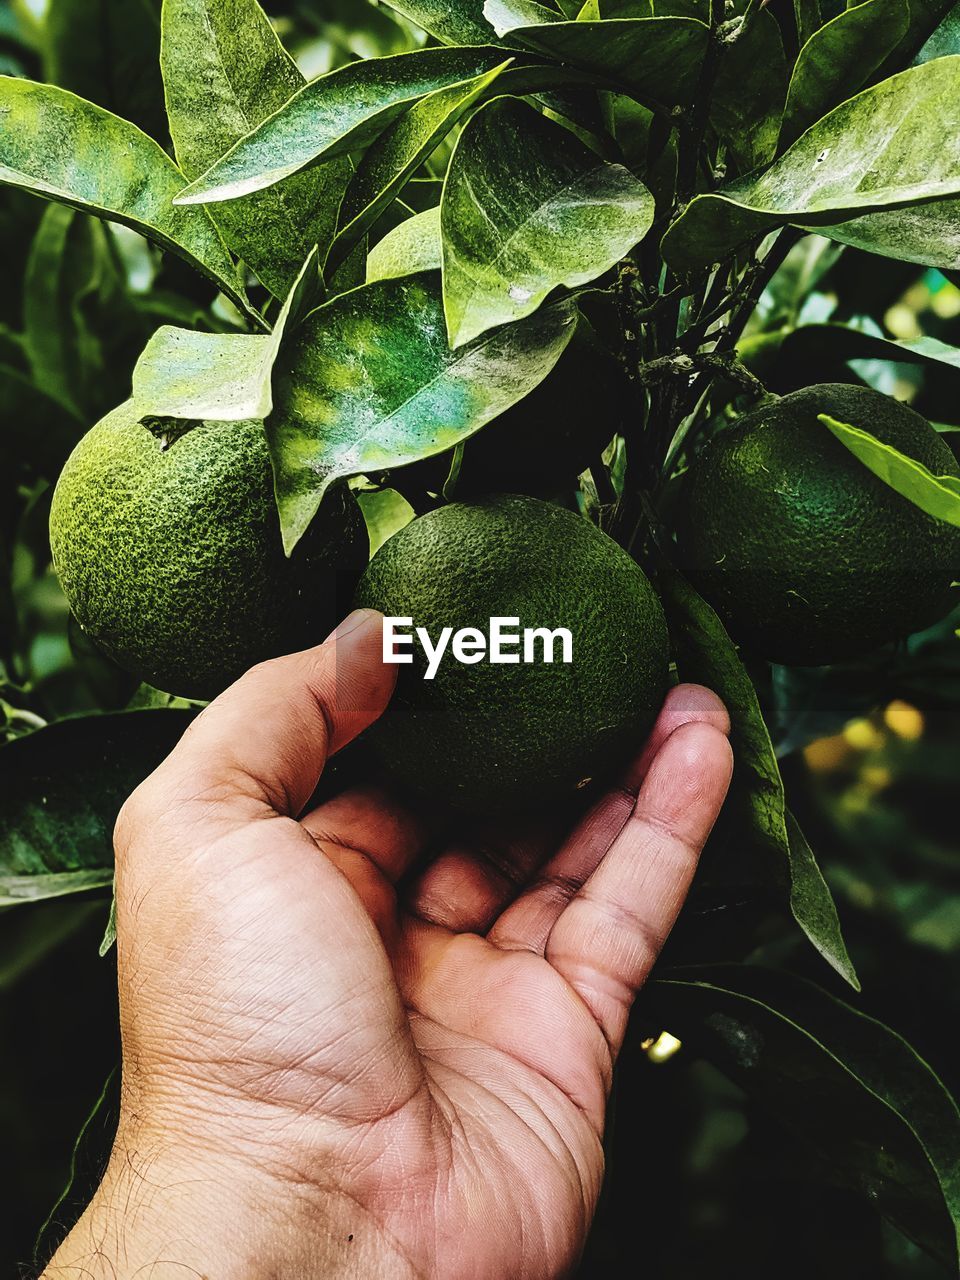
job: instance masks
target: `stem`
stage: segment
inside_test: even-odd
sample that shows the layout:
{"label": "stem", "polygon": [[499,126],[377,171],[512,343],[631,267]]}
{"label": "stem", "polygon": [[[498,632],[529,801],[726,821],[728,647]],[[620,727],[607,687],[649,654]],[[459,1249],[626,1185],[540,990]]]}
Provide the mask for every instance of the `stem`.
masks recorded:
{"label": "stem", "polygon": [[680,344],[683,350],[692,353],[698,350],[705,340],[710,326],[736,307],[738,297],[736,289],[729,291],[729,273],[722,265],[717,271],[711,281],[695,318],[681,336]]}
{"label": "stem", "polygon": [[[709,122],[709,115],[715,81],[720,68],[724,45],[720,33],[720,21],[723,9],[723,0],[709,0],[709,40],[693,99],[693,107],[681,117],[678,144],[677,184],[674,205],[674,218],[678,215],[695,194],[701,153]],[[681,294],[675,289],[673,275],[668,270],[664,284],[664,293],[677,299],[658,326],[659,350],[669,351],[676,343],[679,333]],[[685,292],[695,292],[693,286]]]}
{"label": "stem", "polygon": [[694,105],[681,131],[677,189],[677,203],[680,208],[691,199],[695,191],[700,150],[706,133],[714,85],[720,66],[721,56],[724,46],[719,34],[720,20],[722,12],[722,0],[710,0],[709,26],[710,38],[693,99]]}
{"label": "stem", "polygon": [[[755,263],[740,304],[730,323],[720,336],[711,355],[721,355],[734,350],[765,288],[784,260],[792,247],[804,233],[795,228],[786,228],[781,231],[763,259]],[[717,376],[717,369],[705,368],[694,381],[684,399],[680,420],[689,415],[695,405],[705,403],[704,394]]]}
{"label": "stem", "polygon": [[619,263],[616,287],[616,296],[622,341],[621,346],[621,361],[628,378],[632,382],[636,380],[642,361],[642,352],[640,338],[641,310],[636,306],[636,293],[640,285],[639,271],[633,258],[626,258]]}
{"label": "stem", "polygon": [[781,231],[763,259],[756,263],[753,269],[754,273],[743,296],[743,301],[736,314],[715,348],[715,353],[729,350],[736,346],[764,290],[783,263],[789,252],[805,233],[798,228],[788,227]]}

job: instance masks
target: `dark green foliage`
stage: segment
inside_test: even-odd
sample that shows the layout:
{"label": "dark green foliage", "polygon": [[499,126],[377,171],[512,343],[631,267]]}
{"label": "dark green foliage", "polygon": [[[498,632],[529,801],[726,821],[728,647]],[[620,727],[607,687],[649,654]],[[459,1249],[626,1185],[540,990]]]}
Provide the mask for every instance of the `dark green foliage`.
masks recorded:
{"label": "dark green foliage", "polygon": [[337,619],[337,582],[365,559],[359,514],[353,499],[342,490],[334,491],[293,559],[284,557],[261,423],[200,423],[179,436],[161,439],[138,422],[136,411],[125,404],[85,435],[60,475],[51,515],[51,540],[55,569],[80,626],[116,661],[156,687],[187,697],[210,698],[257,660],[322,641]]}
{"label": "dark green foliage", "polygon": [[831,384],[802,390],[760,406],[719,436],[698,457],[685,484],[683,515],[679,530],[681,560],[692,581],[723,617],[735,638],[771,661],[812,666],[848,659],[922,629],[942,617],[951,604],[950,586],[960,572],[960,531],[932,518],[873,476],[834,439],[817,418],[822,413],[861,428],[937,473],[960,473],[950,449],[918,413],[868,389]]}
{"label": "dark green foliage", "polygon": [[109,886],[113,875],[112,829],[123,800],[171,751],[192,717],[190,712],[156,709],[68,719],[0,748],[0,906]]}
{"label": "dark green foliage", "polygon": [[396,617],[411,616],[437,640],[443,627],[476,628],[487,634],[491,617],[519,617],[519,628],[568,628],[572,634],[573,663],[561,665],[559,644],[552,665],[540,661],[510,665],[444,663],[432,680],[425,681],[423,651],[414,646],[414,665],[400,668],[402,684],[391,706],[369,737],[393,775],[410,789],[469,813],[494,813],[542,805],[545,800],[568,798],[596,777],[605,775],[644,739],[666,690],[668,641],[662,610],[647,577],[619,547],[584,519],[537,499],[502,495],[472,504],[452,504],[420,518],[389,540],[372,561],[358,588],[357,602]]}
{"label": "dark green foliage", "polygon": [[[648,1008],[669,1007],[673,1026],[721,1065],[728,1075],[819,1154],[831,1181],[880,1202],[883,1209],[910,1237],[927,1241],[946,1268],[954,1269],[960,1260],[956,1217],[960,1210],[960,1183],[955,1156],[960,1140],[960,1112],[940,1081],[910,1046],[887,1028],[798,978],[757,967],[721,966],[667,972],[650,990]],[[927,1183],[934,1194],[918,1198],[916,1188]]]}
{"label": "dark green foliage", "polygon": [[[550,497],[555,507],[521,499],[525,530],[482,563],[518,591],[567,558],[563,598],[621,625],[645,569],[665,602],[678,676],[714,686],[731,710],[735,785],[618,1070],[607,1191],[582,1275],[633,1275],[639,1267],[683,1280],[756,1280],[816,1274],[828,1280],[921,1280],[956,1271],[956,1116],[935,1075],[877,1017],[908,1036],[954,1091],[960,930],[952,817],[960,675],[957,615],[839,667],[783,667],[736,646],[765,625],[772,586],[795,591],[784,533],[798,524],[797,484],[770,478],[786,436],[769,440],[749,481],[757,512],[744,531],[766,578],[730,639],[714,609],[672,567],[671,528],[701,518],[689,494],[725,451],[746,457],[743,425],[765,420],[762,392],[803,392],[792,452],[822,518],[802,529],[812,574],[769,654],[807,661],[907,634],[943,608],[960,522],[957,391],[960,362],[960,44],[951,0],[707,4],[707,0],[389,0],[266,0],[48,0],[0,0],[0,498],[0,728],[5,902],[67,896],[4,914],[0,956],[0,1094],[16,1183],[3,1261],[13,1273],[64,1183],[73,1137],[116,1057],[111,970],[88,965],[106,920],[112,818],[121,797],[172,743],[185,713],[117,667],[75,622],[51,568],[46,519],[61,467],[85,428],[111,409],[72,529],[54,548],[77,613],[127,664],[174,689],[211,693],[254,658],[322,636],[337,611],[311,564],[359,533],[345,483],[357,490],[383,565],[426,540],[434,564],[451,561],[444,531],[464,500],[499,491]],[[557,666],[522,704],[511,677],[539,670],[501,666],[483,696],[502,713],[478,740],[456,731],[481,705],[452,689],[440,753],[426,730],[405,761],[415,787],[459,764],[477,797],[505,795],[483,752],[495,743],[516,786],[517,767],[580,782],[559,715],[535,727],[570,681]],[[85,1136],[75,1186],[51,1223],[46,1249],[82,1206],[111,1142],[109,1105]],[[428,625],[458,625],[452,583],[478,588],[455,561],[447,574],[414,577],[408,595]],[[654,707],[625,697],[622,674],[599,689],[611,722],[630,724],[630,750]],[[362,748],[325,774],[326,795],[366,770]],[[637,1152],[650,1171],[638,1193],[655,1230],[638,1235]],[[935,440],[890,399],[906,399],[943,433]],[[684,1042],[670,1063],[655,1065],[665,1028]],[[137,419],[169,417],[167,452]],[[723,497],[723,528],[745,527],[744,506]],[[492,670],[442,665],[469,683]]]}
{"label": "dark green foliage", "polygon": [[680,679],[711,687],[723,700],[731,718],[731,741],[734,751],[734,775],[720,827],[735,834],[737,851],[725,851],[724,872],[735,882],[738,874],[782,901],[815,949],[856,990],[860,983],[846,949],[833,899],[799,826],[788,809],[783,779],[754,685],[717,615],[682,576],[663,564],[656,580],[665,604]]}
{"label": "dark green foliage", "polygon": [[160,68],[160,26],[161,0],[49,0],[45,31],[46,39],[44,78],[135,123],[160,143],[167,144],[168,130]]}
{"label": "dark green foliage", "polygon": [[[597,461],[630,412],[628,387],[623,372],[582,316],[574,336],[548,377],[526,397],[464,443],[460,463],[452,484],[452,493],[459,500],[496,492],[509,492],[549,498],[573,489],[579,474]],[[449,452],[416,465],[402,476],[404,487],[440,493],[452,467]]]}

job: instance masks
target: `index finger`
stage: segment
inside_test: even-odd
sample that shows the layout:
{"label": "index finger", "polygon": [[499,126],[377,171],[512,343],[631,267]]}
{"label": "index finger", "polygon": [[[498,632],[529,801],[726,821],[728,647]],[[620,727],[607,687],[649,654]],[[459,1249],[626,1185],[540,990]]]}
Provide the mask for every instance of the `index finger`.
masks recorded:
{"label": "index finger", "polygon": [[297,817],[313,793],[327,758],[348,743],[384,711],[392,693],[397,669],[382,663],[382,616],[374,610],[357,610],[321,646],[271,660],[254,667],[209,705],[190,727],[169,757],[135,794],[134,808],[155,797],[166,813],[189,807],[192,826],[269,814]]}

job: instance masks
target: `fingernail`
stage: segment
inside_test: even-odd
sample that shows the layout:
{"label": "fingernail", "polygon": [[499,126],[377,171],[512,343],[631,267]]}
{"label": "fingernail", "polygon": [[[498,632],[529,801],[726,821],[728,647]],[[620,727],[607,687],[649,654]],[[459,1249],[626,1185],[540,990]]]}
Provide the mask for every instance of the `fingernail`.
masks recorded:
{"label": "fingernail", "polygon": [[325,644],[335,640],[341,640],[348,635],[368,623],[371,619],[379,617],[376,611],[368,608],[359,608],[351,612],[330,634],[325,640]]}

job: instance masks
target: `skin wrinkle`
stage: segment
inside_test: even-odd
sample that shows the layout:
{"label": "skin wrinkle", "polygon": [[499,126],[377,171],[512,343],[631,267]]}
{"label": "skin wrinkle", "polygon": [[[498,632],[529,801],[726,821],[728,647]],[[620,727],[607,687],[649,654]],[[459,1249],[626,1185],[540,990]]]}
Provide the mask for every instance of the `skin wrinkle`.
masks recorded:
{"label": "skin wrinkle", "polygon": [[[455,1276],[460,1280],[550,1280],[573,1269],[594,1209],[603,1172],[603,1113],[628,1002],[651,942],[668,932],[696,859],[670,860],[679,829],[697,846],[715,817],[729,774],[722,708],[703,691],[672,692],[653,736],[658,743],[637,806],[655,822],[621,822],[622,791],[594,810],[544,867],[555,840],[526,831],[465,833],[437,854],[449,909],[446,927],[422,925],[425,837],[437,824],[408,817],[390,794],[369,788],[346,792],[300,824],[287,815],[264,825],[264,787],[280,806],[309,793],[326,745],[348,741],[388,700],[393,684],[380,667],[379,616],[370,614],[353,633],[324,649],[270,663],[223,696],[126,809],[118,833],[118,949],[124,1054],[119,1133],[104,1183],[46,1274],[49,1280],[87,1270],[92,1279],[189,1270],[218,1279]],[[556,913],[550,926],[569,972],[529,945],[517,950],[462,928],[470,915],[511,913],[518,934],[535,884],[540,890],[533,928],[543,930],[542,908]],[[368,712],[352,713],[349,698],[323,704],[335,661],[338,690],[367,690]],[[377,927],[382,913],[393,918],[398,945],[389,952]],[[221,797],[215,805],[170,803],[187,791]],[[571,924],[573,907],[604,925],[590,932]],[[237,732],[253,718],[262,728],[256,736]],[[683,735],[673,732],[685,709],[692,714]],[[688,786],[677,779],[684,770],[704,775]],[[322,714],[303,717],[312,697]]]}
{"label": "skin wrinkle", "polygon": [[[634,938],[643,945],[650,958],[659,954],[666,940],[665,936],[650,928],[640,913],[626,905],[609,900],[599,895],[593,894],[587,885],[580,893],[580,902],[591,907],[600,916],[602,924],[612,926],[614,931],[619,931]],[[630,991],[624,1002],[633,997]]]}
{"label": "skin wrinkle", "polygon": [[[582,1170],[571,1147],[565,1140],[561,1131],[555,1126],[551,1124],[549,1130],[556,1142],[567,1154],[570,1168],[581,1174]],[[518,1086],[516,1092],[525,1099],[531,1114],[541,1114],[539,1106],[535,1099],[528,1093]],[[528,1129],[538,1142],[552,1151],[544,1135],[526,1121]],[[460,1135],[463,1142],[469,1146],[469,1138],[461,1124],[460,1129]],[[578,1189],[582,1192],[586,1179],[580,1177],[577,1184]],[[501,1102],[500,1098],[494,1101]]]}
{"label": "skin wrinkle", "polygon": [[[453,1116],[452,1121],[450,1147],[457,1146],[470,1156],[472,1178],[481,1180],[484,1176],[484,1168],[487,1162],[488,1152],[479,1153],[475,1150],[467,1132],[457,1116]],[[566,1145],[559,1131],[554,1129],[554,1134],[558,1142],[568,1152],[570,1167],[580,1173],[580,1168],[572,1152]],[[553,1151],[542,1134],[528,1124],[528,1131],[537,1143],[549,1151]],[[585,1202],[584,1186],[587,1180],[581,1177],[577,1182],[577,1189],[584,1204],[584,1222],[588,1220],[588,1213]],[[531,1112],[537,1112],[538,1108],[533,1098],[521,1092],[529,1104]],[[438,1088],[436,1095],[438,1110],[443,1111],[443,1092]],[[490,1097],[495,1105],[502,1105],[502,1100]],[[522,1216],[518,1216],[518,1223],[522,1226]]]}
{"label": "skin wrinkle", "polygon": [[[598,1108],[577,1097],[552,1075],[549,1069],[543,1072],[545,1078],[585,1117],[595,1124],[594,1116]],[[501,1045],[500,1051],[522,1068],[529,1070],[532,1064]],[[599,1064],[606,1092],[609,1088],[609,1083],[612,1073],[612,1062],[608,1064],[604,1062]],[[408,1007],[425,1021],[429,1021],[428,1015],[414,1004],[409,1002]],[[460,1033],[467,1038],[471,1038],[468,1033]],[[582,999],[577,995],[578,1004]],[[584,1012],[588,1011],[584,1002]]]}

